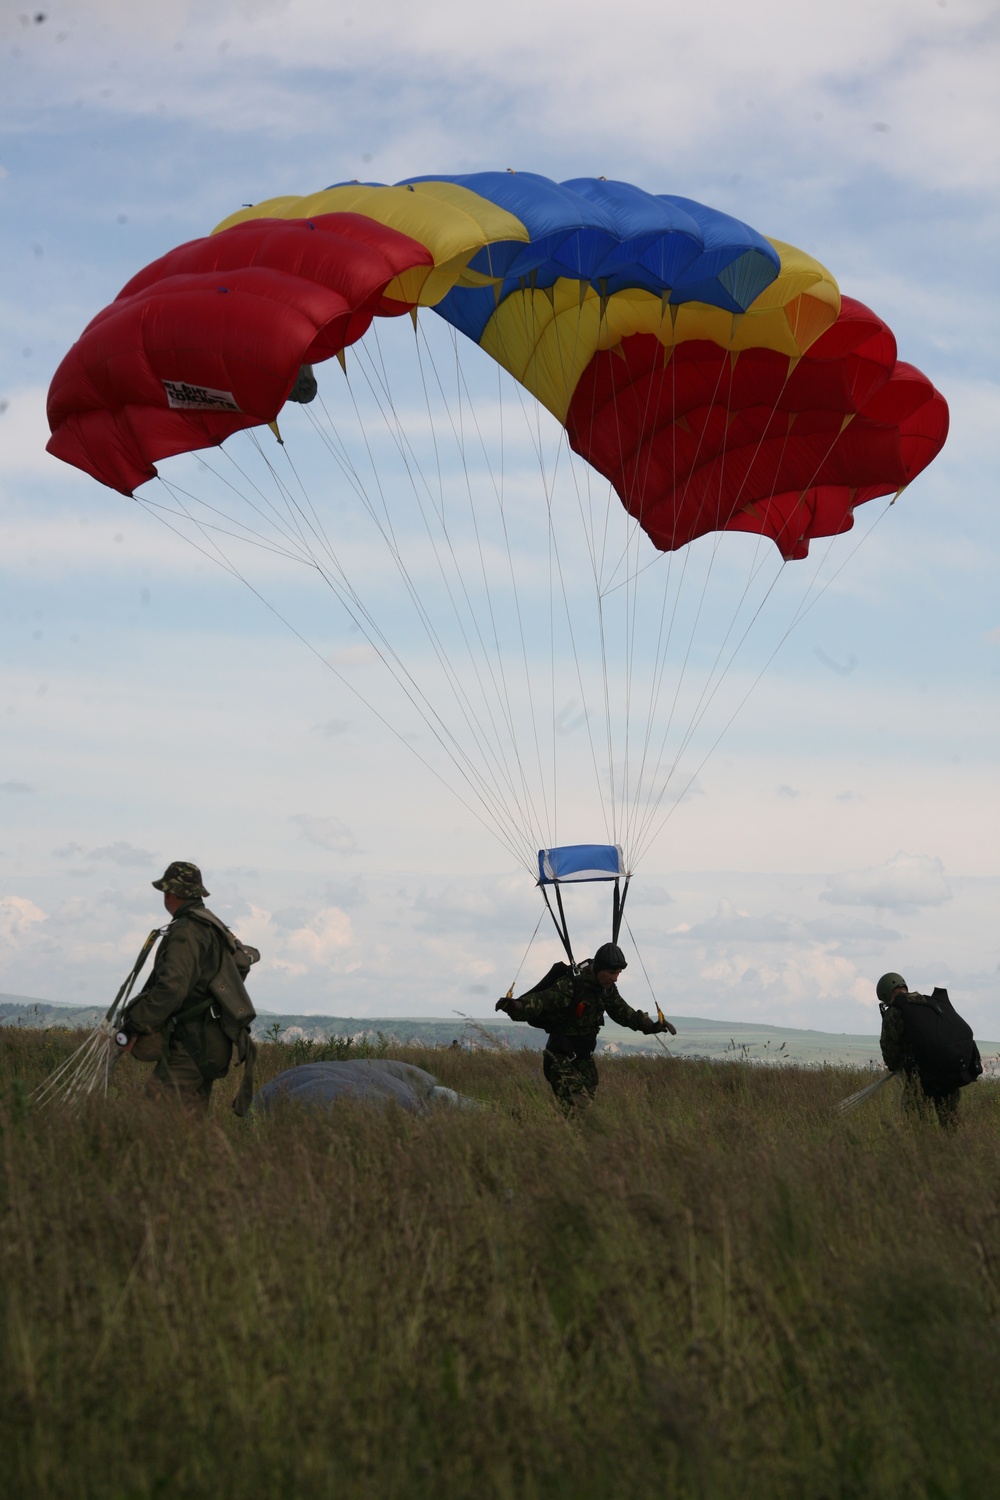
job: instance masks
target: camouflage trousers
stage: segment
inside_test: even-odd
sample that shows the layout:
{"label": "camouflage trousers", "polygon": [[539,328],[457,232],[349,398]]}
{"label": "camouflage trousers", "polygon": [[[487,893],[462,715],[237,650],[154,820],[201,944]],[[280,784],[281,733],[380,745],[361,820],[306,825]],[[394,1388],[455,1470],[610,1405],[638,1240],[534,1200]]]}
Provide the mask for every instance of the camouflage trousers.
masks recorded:
{"label": "camouflage trousers", "polygon": [[578,1055],[553,1051],[548,1048],[543,1052],[543,1073],[562,1109],[568,1114],[592,1101],[596,1093],[598,1085],[598,1071],[593,1056],[589,1054]]}
{"label": "camouflage trousers", "polygon": [[173,1035],[163,1064],[158,1066],[149,1084],[149,1093],[160,1098],[171,1098],[186,1108],[198,1111],[207,1111],[214,1081],[227,1073],[233,1049],[232,1043],[217,1025],[210,1023],[194,1039],[193,1051],[184,1045],[179,1030]]}

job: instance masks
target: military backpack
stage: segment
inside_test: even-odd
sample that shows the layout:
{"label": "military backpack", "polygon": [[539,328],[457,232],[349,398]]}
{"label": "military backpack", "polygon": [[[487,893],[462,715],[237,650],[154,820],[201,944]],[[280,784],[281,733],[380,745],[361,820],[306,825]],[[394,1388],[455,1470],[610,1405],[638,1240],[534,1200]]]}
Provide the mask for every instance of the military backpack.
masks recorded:
{"label": "military backpack", "polygon": [[[572,979],[574,997],[578,997],[580,972],[563,961],[556,961],[542,979],[521,995],[520,999],[550,989],[558,982],[568,977]],[[554,1007],[527,1024],[549,1032],[567,1021],[568,1015],[566,1007]],[[582,1014],[582,1002],[577,1002],[576,1015]]]}
{"label": "military backpack", "polygon": [[925,1091],[930,1094],[945,1094],[974,1082],[984,1070],[971,1027],[955,1010],[945,989],[935,988],[931,995],[898,995],[892,1004],[902,1016],[904,1053],[913,1061]]}

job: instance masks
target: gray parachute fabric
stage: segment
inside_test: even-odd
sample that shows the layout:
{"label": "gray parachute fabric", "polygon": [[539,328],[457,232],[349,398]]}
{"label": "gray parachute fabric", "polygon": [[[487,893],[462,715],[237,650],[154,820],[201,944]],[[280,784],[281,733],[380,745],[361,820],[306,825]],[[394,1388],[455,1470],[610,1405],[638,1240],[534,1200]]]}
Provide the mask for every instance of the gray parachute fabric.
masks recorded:
{"label": "gray parachute fabric", "polygon": [[379,1106],[394,1103],[410,1112],[423,1113],[439,1103],[461,1108],[477,1108],[479,1103],[440,1085],[435,1076],[416,1066],[392,1058],[308,1063],[291,1068],[275,1076],[255,1096],[254,1109],[263,1113],[285,1104],[327,1106],[342,1100],[356,1100]]}

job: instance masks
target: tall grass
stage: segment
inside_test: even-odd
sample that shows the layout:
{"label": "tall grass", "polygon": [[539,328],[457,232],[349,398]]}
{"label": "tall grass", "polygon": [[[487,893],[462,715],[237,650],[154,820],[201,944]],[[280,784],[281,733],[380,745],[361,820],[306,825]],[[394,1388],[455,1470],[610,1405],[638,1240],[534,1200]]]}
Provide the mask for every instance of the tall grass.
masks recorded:
{"label": "tall grass", "polygon": [[[93,1100],[75,1116],[31,1109],[26,1094],[75,1039],[8,1030],[0,1034],[3,1359],[0,1416],[7,1494],[52,1497],[254,1496],[295,1497],[719,1497],[967,1500],[1000,1494],[1000,1463],[991,1431],[1000,1391],[1000,1192],[995,1084],[964,1090],[961,1128],[953,1135],[902,1116],[894,1083],[855,1116],[835,1120],[830,1106],[859,1085],[859,1074],[646,1058],[604,1061],[597,1104],[579,1120],[563,1121],[540,1078],[538,1054],[408,1050],[407,1057],[490,1107],[421,1118],[354,1104],[240,1122],[228,1112],[226,1084],[205,1121],[144,1098],[145,1069],[121,1066],[108,1101]],[[262,1078],[289,1064],[291,1050],[273,1042],[262,1049]]]}

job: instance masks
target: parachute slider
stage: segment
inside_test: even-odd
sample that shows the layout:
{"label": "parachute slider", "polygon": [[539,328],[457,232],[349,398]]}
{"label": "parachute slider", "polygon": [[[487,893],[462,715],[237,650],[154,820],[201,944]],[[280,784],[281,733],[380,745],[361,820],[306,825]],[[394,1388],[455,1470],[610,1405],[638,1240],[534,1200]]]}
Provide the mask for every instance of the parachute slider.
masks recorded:
{"label": "parachute slider", "polygon": [[[617,942],[625,893],[628,888],[629,876],[620,845],[586,844],[538,850],[539,874],[538,883],[572,968],[576,969],[561,893],[561,885],[571,883],[601,881],[614,881],[614,898],[612,928],[612,941]],[[546,888],[549,884],[554,887],[558,914],[552,910]],[[624,892],[619,886],[624,879]]]}
{"label": "parachute slider", "polygon": [[611,881],[628,877],[622,850],[618,845],[583,844],[538,850],[539,885],[592,881]]}

